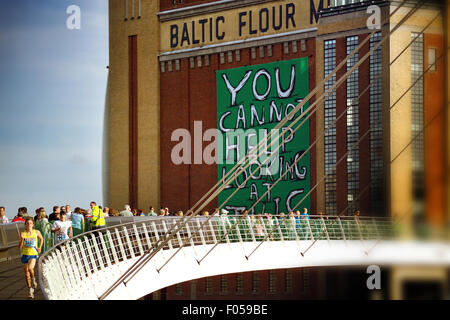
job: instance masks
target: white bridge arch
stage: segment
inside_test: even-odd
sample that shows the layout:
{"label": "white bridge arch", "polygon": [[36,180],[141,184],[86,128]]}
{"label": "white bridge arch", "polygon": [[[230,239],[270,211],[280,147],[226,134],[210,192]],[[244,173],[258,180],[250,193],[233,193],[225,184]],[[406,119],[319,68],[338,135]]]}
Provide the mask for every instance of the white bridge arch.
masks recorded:
{"label": "white bridge arch", "polygon": [[424,242],[396,239],[396,227],[389,218],[311,217],[311,221],[276,217],[269,219],[231,216],[227,217],[148,217],[141,221],[117,225],[103,229],[99,232],[89,232],[65,242],[63,246],[54,247],[39,259],[39,280],[46,299],[137,299],[162,288],[190,280],[222,274],[284,268],[350,265],[415,265],[450,266],[450,244],[442,242]]}

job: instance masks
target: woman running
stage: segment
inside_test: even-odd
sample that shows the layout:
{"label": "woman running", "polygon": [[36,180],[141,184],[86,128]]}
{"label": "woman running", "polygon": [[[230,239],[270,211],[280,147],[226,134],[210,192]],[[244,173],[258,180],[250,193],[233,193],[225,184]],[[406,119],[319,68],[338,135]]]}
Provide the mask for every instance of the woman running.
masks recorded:
{"label": "woman running", "polygon": [[[22,256],[21,260],[23,264],[24,268],[26,281],[28,289],[28,298],[34,298],[34,289],[37,288],[37,283],[34,274],[34,270],[35,264],[41,251],[43,243],[43,238],[41,234],[38,230],[33,229],[34,225],[34,221],[32,217],[28,217],[25,221],[25,231],[21,233],[20,240],[19,248],[22,252]],[[39,246],[37,249],[38,243],[39,238]]]}

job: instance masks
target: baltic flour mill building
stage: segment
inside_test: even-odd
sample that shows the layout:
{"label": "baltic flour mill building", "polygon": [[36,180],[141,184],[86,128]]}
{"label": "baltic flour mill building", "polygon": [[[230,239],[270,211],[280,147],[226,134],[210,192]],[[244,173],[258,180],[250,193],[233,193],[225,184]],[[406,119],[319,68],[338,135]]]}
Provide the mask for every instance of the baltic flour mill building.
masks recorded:
{"label": "baltic flour mill building", "polygon": [[[250,151],[282,121],[279,132],[284,143],[276,154],[268,149],[263,156],[270,158],[264,166],[260,158],[247,169],[234,176],[205,208],[210,212],[220,206],[237,215],[246,207],[253,213],[285,214],[294,209],[308,208],[311,214],[339,215],[361,210],[361,215],[399,217],[412,232],[425,222],[437,228],[449,222],[448,137],[446,42],[446,15],[449,8],[437,1],[270,0],[109,0],[109,27],[110,63],[105,116],[104,205],[119,209],[125,204],[147,211],[149,206],[185,212],[197,203],[208,190],[221,181],[246,152]],[[153,298],[211,299],[216,298],[317,298],[338,296],[342,283],[351,283],[352,272],[310,268],[235,274],[197,280],[175,286],[154,294]],[[403,270],[393,268],[389,270],[390,288],[383,297],[398,297]],[[438,280],[446,281],[446,271],[437,270]],[[298,104],[302,106],[294,115],[290,113]],[[415,277],[414,270],[408,270],[408,276]],[[244,140],[235,132],[244,132]]]}

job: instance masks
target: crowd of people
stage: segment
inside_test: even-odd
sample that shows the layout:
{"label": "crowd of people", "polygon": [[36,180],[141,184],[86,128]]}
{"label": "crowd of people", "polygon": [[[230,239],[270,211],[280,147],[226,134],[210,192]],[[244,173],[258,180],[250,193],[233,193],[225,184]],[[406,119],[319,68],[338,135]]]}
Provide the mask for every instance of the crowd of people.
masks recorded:
{"label": "crowd of people", "polygon": [[[119,216],[125,217],[140,216],[176,216],[180,217],[193,215],[192,211],[189,211],[185,214],[180,210],[170,213],[168,207],[161,207],[157,213],[151,205],[147,213],[140,209],[133,208],[129,205],[125,205],[123,211],[118,211],[114,209],[106,207],[98,206],[95,201],[91,201],[88,209],[77,207],[72,211],[70,205],[54,206],[51,213],[47,216],[46,210],[42,207],[36,209],[34,216],[30,215],[26,207],[20,207],[15,217],[10,221],[6,216],[5,211],[5,207],[0,206],[0,224],[23,222],[25,225],[25,231],[21,233],[19,247],[22,252],[22,258],[29,297],[34,298],[34,290],[37,285],[34,275],[34,268],[36,261],[44,246],[44,250],[49,247],[65,241],[85,231],[99,229],[106,226],[106,222],[105,218]],[[262,225],[260,225],[261,218],[272,223],[272,214],[268,213],[260,214],[249,214],[248,210],[245,209],[237,213],[244,217],[249,217],[257,237],[264,237]],[[281,213],[278,215],[281,220],[294,218],[298,223],[310,219],[307,208],[305,208],[301,211],[291,211],[287,214]],[[219,217],[228,217],[229,211],[225,209],[220,209],[216,208],[212,214],[205,210],[200,213],[200,216],[207,217],[211,215]],[[359,211],[355,211],[355,216],[359,216]],[[51,235],[50,240],[48,235]]]}

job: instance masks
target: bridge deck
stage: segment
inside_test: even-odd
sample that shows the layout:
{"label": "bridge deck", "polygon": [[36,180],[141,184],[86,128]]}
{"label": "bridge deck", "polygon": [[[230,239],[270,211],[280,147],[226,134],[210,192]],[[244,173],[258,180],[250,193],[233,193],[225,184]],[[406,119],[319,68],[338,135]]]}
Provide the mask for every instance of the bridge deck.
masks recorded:
{"label": "bridge deck", "polygon": [[[9,261],[0,263],[0,300],[28,300],[27,294],[26,284],[22,264],[19,258]],[[44,297],[40,288],[38,287],[35,291],[35,300],[44,300]],[[36,264],[35,273],[37,277],[37,265]]]}

